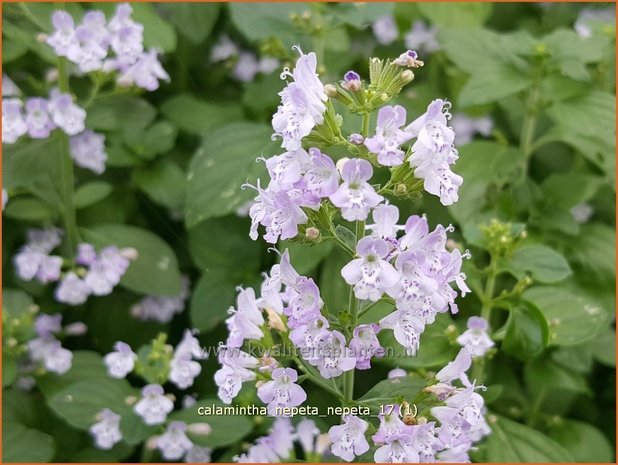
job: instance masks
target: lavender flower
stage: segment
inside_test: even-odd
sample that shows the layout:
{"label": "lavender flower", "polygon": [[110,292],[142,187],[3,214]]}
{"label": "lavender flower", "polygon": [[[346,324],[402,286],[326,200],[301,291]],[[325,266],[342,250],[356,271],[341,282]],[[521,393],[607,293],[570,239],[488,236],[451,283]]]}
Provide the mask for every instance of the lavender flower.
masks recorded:
{"label": "lavender flower", "polygon": [[288,306],[284,309],[284,313],[289,317],[288,321],[288,325],[293,328],[313,320],[320,315],[320,311],[323,306],[323,302],[320,296],[319,289],[312,278],[300,277],[293,287],[294,296],[290,298]]}
{"label": "lavender flower", "polygon": [[386,241],[382,239],[367,236],[358,241],[356,252],[360,258],[354,259],[342,268],[341,275],[347,283],[354,286],[354,293],[357,298],[363,300],[370,300],[374,302],[378,301],[382,296],[384,292],[394,286],[399,279],[399,274],[391,264],[385,259],[389,252],[389,247]]}
{"label": "lavender flower", "polygon": [[386,444],[377,449],[374,455],[374,461],[377,463],[419,463],[419,454],[415,449],[415,445],[412,437],[408,435],[395,435],[390,437],[386,440]]}
{"label": "lavender flower", "polygon": [[15,97],[19,97],[22,93],[18,86],[15,83],[7,74],[2,74],[2,98]]}
{"label": "lavender flower", "polygon": [[371,153],[377,154],[378,162],[383,165],[388,166],[397,166],[402,164],[404,160],[404,153],[399,147],[413,137],[410,134],[400,129],[406,123],[406,109],[399,105],[395,106],[385,106],[380,109],[378,113],[376,131],[376,135],[365,139],[364,143]]}
{"label": "lavender flower", "polygon": [[316,338],[315,346],[316,350],[315,357],[308,360],[312,365],[317,366],[321,376],[326,379],[328,379],[340,376],[344,372],[354,369],[356,365],[356,359],[347,351],[345,337],[339,331],[321,331]]}
{"label": "lavender flower", "polygon": [[226,321],[229,332],[228,339],[226,343],[229,347],[241,347],[245,339],[261,339],[264,334],[260,328],[264,323],[264,319],[260,310],[257,304],[254,290],[250,288],[245,289],[239,288],[239,293],[237,299],[237,305],[238,309],[230,308],[228,312],[232,315]]}
{"label": "lavender flower", "polygon": [[437,40],[437,34],[438,30],[436,26],[429,27],[422,21],[418,20],[413,23],[410,31],[405,35],[404,39],[406,47],[414,50],[418,50],[425,54],[430,54],[440,50],[441,47]]}
{"label": "lavender flower", "polygon": [[468,329],[457,338],[457,342],[465,348],[472,357],[481,357],[486,354],[489,349],[495,345],[487,333],[488,325],[487,321],[480,317],[469,317],[467,324]]}
{"label": "lavender flower", "polygon": [[210,463],[211,461],[212,449],[208,447],[204,447],[198,446],[194,444],[190,450],[185,454],[184,461],[187,463]]}
{"label": "lavender flower", "polygon": [[108,370],[108,374],[112,377],[121,379],[126,377],[134,368],[135,362],[138,356],[134,353],[129,345],[121,341],[117,341],[114,346],[115,351],[107,354],[104,358],[104,362]]}
{"label": "lavender flower", "polygon": [[339,186],[339,174],[333,161],[328,155],[321,153],[319,149],[315,148],[309,148],[310,164],[310,168],[305,173],[303,177],[303,181],[307,190],[312,194],[319,198],[325,198],[335,193]]}
{"label": "lavender flower", "polygon": [[78,305],[83,304],[91,293],[91,288],[72,271],[67,273],[60,282],[60,284],[55,291],[55,297],[58,302],[65,303],[71,305]]}
{"label": "lavender flower", "polygon": [[42,314],[38,316],[35,320],[34,324],[34,328],[37,335],[42,338],[47,338],[61,332],[62,328],[61,321],[62,323],[62,315],[59,313],[51,315],[49,314]]}
{"label": "lavender flower", "polygon": [[305,454],[309,454],[315,451],[314,444],[317,437],[320,433],[320,431],[317,427],[314,421],[307,419],[303,419],[297,424],[296,429],[297,437]]}
{"label": "lavender flower", "polygon": [[186,434],[187,426],[184,422],[178,421],[174,421],[169,424],[165,433],[158,437],[156,441],[156,446],[161,452],[162,457],[166,460],[179,460],[186,453],[190,451],[193,446],[193,444]]}
{"label": "lavender flower", "polygon": [[65,11],[55,11],[52,15],[52,23],[54,27],[54,31],[52,35],[47,38],[47,44],[51,46],[57,56],[67,56],[70,47],[75,44],[75,26],[74,21],[71,15]]}
{"label": "lavender flower", "polygon": [[394,42],[399,37],[399,32],[394,17],[390,15],[384,15],[379,18],[374,22],[372,26],[372,30],[377,42],[382,45],[388,45]]}
{"label": "lavender flower", "polygon": [[210,60],[215,63],[217,62],[224,61],[239,53],[238,47],[230,40],[228,36],[222,35],[217,42],[211,49]]}
{"label": "lavender flower", "polygon": [[164,423],[168,415],[173,409],[173,403],[169,398],[165,396],[163,388],[159,385],[153,384],[149,384],[142,389],[142,397],[135,405],[133,409],[135,413],[141,417],[146,425],[154,425]]}
{"label": "lavender flower", "polygon": [[170,364],[170,369],[169,380],[181,389],[185,389],[193,385],[195,379],[201,372],[201,365],[192,359],[194,358],[201,359],[206,358],[200,346],[198,341],[191,332],[190,330],[186,330],[184,334],[183,339],[176,348]]}
{"label": "lavender flower", "polygon": [[50,133],[56,127],[50,115],[48,103],[46,99],[35,97],[37,98],[31,98],[26,101],[26,114],[25,119],[28,129],[28,135],[33,138],[38,139],[43,139],[49,137]]}
{"label": "lavender flower", "polygon": [[405,424],[401,419],[401,407],[397,404],[390,405],[385,405],[381,408],[379,416],[380,424],[376,433],[372,436],[372,440],[377,444],[382,444],[388,442],[388,440],[394,437],[399,437],[403,435],[410,435],[412,430],[410,426]]}
{"label": "lavender flower", "polygon": [[54,124],[60,128],[67,134],[73,136],[83,131],[85,127],[86,112],[84,110],[73,103],[73,99],[70,94],[58,92],[54,90],[51,94],[48,109]]}
{"label": "lavender flower", "polygon": [[252,82],[260,69],[258,61],[254,53],[244,51],[239,54],[238,59],[232,71],[232,75],[238,80],[242,82]]}
{"label": "lavender flower", "polygon": [[139,302],[132,306],[130,311],[132,316],[144,321],[156,321],[160,323],[167,323],[171,321],[175,314],[179,314],[184,310],[185,302],[189,296],[190,286],[190,282],[187,276],[183,276],[181,280],[181,291],[176,297],[150,295],[143,297]]}
{"label": "lavender flower", "polygon": [[353,332],[353,336],[349,344],[349,346],[356,360],[356,369],[363,370],[371,368],[370,361],[373,356],[380,358],[384,356],[384,350],[381,346],[376,334],[380,331],[380,327],[376,324],[363,324],[355,328]]}
{"label": "lavender flower", "polygon": [[368,427],[368,423],[356,416],[352,415],[347,415],[343,417],[344,424],[331,427],[329,431],[329,436],[332,442],[331,452],[336,456],[341,458],[349,462],[353,460],[356,456],[360,456],[369,450],[369,445],[365,437],[365,433]]}
{"label": "lavender flower", "polygon": [[268,414],[274,416],[280,416],[282,408],[299,406],[306,400],[307,396],[303,388],[296,383],[298,377],[296,370],[289,368],[277,368],[272,373],[272,380],[266,382],[259,387],[257,392],[258,396],[264,403],[268,404]]}
{"label": "lavender flower", "polygon": [[471,118],[464,114],[454,114],[450,122],[454,132],[456,133],[455,142],[460,145],[464,145],[472,141],[475,134],[479,134],[485,137],[489,137],[493,128],[493,120],[488,116],[477,118]]}
{"label": "lavender flower", "polygon": [[361,88],[361,79],[359,74],[354,71],[350,71],[346,72],[344,76],[344,80],[340,83],[343,88],[352,92],[358,92]]}
{"label": "lavender flower", "polygon": [[352,159],[345,162],[341,171],[341,174],[344,181],[335,193],[328,197],[334,205],[340,208],[343,218],[349,221],[354,221],[358,220],[363,221],[367,218],[370,209],[375,207],[383,200],[382,196],[378,195],[367,181],[372,177],[373,169],[368,161],[360,159]]}
{"label": "lavender flower", "polygon": [[13,144],[22,136],[28,132],[28,127],[22,111],[22,103],[19,99],[11,98],[2,98],[2,143],[9,144]]}
{"label": "lavender flower", "polygon": [[97,419],[98,421],[89,428],[90,434],[94,437],[96,447],[100,449],[107,450],[111,449],[116,444],[121,441],[123,437],[119,427],[121,416],[115,413],[109,409],[105,408],[97,414]]}
{"label": "lavender flower", "polygon": [[28,342],[28,348],[31,360],[35,362],[42,362],[47,371],[61,375],[69,371],[72,365],[72,360],[73,356],[72,352],[62,347],[60,342],[52,336],[34,338]]}
{"label": "lavender flower", "polygon": [[78,26],[74,33],[72,42],[67,51],[66,55],[69,60],[76,64],[81,72],[86,73],[102,69],[104,60],[107,56],[108,52],[108,35],[106,27],[106,19],[104,14],[99,11],[89,11],[84,17],[82,25]]}
{"label": "lavender flower", "polygon": [[375,223],[366,226],[367,229],[372,231],[372,235],[375,237],[387,240],[396,238],[398,232],[404,228],[396,224],[399,222],[399,209],[394,205],[390,205],[387,203],[383,203],[374,208],[372,212],[372,216]]}
{"label": "lavender flower", "polygon": [[407,377],[408,374],[406,370],[400,368],[396,368],[394,369],[389,371],[387,375],[387,379],[391,379],[403,377]]}
{"label": "lavender flower", "polygon": [[97,174],[101,174],[105,171],[105,167],[107,159],[107,155],[105,151],[105,136],[88,129],[77,135],[70,138],[70,148],[71,156],[77,166],[90,170]]}
{"label": "lavender flower", "polygon": [[472,359],[470,353],[464,348],[462,348],[454,360],[450,362],[436,374],[436,379],[441,382],[450,382],[455,379],[462,378],[467,370],[470,368]]}
{"label": "lavender flower", "polygon": [[252,370],[257,368],[258,364],[258,360],[239,349],[224,346],[220,346],[219,363],[223,366],[214,375],[215,382],[218,387],[218,396],[225,404],[230,404],[233,399],[239,392],[244,381],[255,380],[256,374]]}
{"label": "lavender flower", "polygon": [[141,54],[135,63],[132,64],[127,70],[122,73],[118,79],[119,85],[126,86],[135,85],[138,87],[151,91],[158,90],[160,79],[169,83],[170,77],[159,62],[156,50],[151,50]]}

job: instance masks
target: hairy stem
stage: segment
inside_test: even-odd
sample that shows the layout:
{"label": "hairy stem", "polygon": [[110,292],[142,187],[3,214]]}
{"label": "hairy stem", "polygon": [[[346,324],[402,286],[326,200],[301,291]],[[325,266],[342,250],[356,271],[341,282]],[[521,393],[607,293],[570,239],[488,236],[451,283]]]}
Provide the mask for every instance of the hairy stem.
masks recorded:
{"label": "hairy stem", "polygon": [[[70,153],[69,136],[63,132],[59,130],[61,147],[60,156],[60,164],[62,168],[62,182],[63,218],[67,235],[67,242],[68,256],[73,260],[76,248],[79,241],[79,235],[76,220],[76,212],[74,202],[74,185],[75,181],[74,177],[73,164]],[[64,93],[69,93],[69,80],[66,57],[58,57],[58,76],[59,90]]]}
{"label": "hairy stem", "polygon": [[[481,317],[487,321],[488,327],[488,331],[491,332],[491,312],[493,307],[495,288],[496,279],[498,272],[495,261],[492,256],[491,259],[484,291],[481,296],[482,304],[481,313]],[[473,378],[479,382],[481,382],[484,374],[485,361],[483,358],[475,360],[473,371]]]}

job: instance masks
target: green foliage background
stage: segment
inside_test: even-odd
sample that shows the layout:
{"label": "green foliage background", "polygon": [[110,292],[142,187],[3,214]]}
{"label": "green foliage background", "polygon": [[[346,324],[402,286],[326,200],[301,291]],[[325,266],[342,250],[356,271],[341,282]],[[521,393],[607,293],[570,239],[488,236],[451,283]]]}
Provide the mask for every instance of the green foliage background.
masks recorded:
{"label": "green foliage background", "polygon": [[[377,46],[367,25],[384,14],[393,14],[402,32],[419,18],[439,27],[440,51],[422,58],[426,65],[396,101],[407,108],[409,117],[421,114],[432,99],[444,96],[454,103],[452,112],[492,116],[496,123],[491,137],[462,146],[455,171],[465,178],[458,203],[446,209],[432,196],[397,202],[403,216],[424,211],[433,225],[453,223],[457,228],[455,239],[473,252],[467,271],[474,293],[459,302],[461,313],[454,318],[444,314],[425,332],[418,357],[385,359],[368,374],[359,375],[357,394],[365,393],[394,366],[431,371],[451,359],[458,349],[448,325],[464,330],[466,317],[479,313],[482,278],[492,246],[479,228],[494,219],[509,223],[516,234],[525,227],[528,236],[502,258],[495,289],[498,296],[529,275],[533,283],[495,309],[492,321],[500,351],[488,364],[485,395],[494,433],[481,444],[473,459],[492,462],[547,461],[613,461],[615,444],[615,28],[599,25],[589,39],[581,39],[571,28],[582,5],[556,3],[545,9],[529,3],[267,4],[133,4],[135,19],[144,24],[146,45],[160,47],[171,82],[152,94],[114,90],[99,93],[88,106],[88,127],[105,133],[109,164],[102,177],[78,170],[75,201],[81,238],[98,245],[134,246],[141,253],[112,296],[94,298],[74,309],[55,303],[50,288],[17,280],[10,260],[24,240],[26,227],[60,223],[64,203],[58,139],[30,141],[3,147],[3,184],[11,197],[3,216],[3,320],[23,315],[34,301],[45,313],[63,312],[65,321],[86,321],[89,333],[68,343],[75,352],[74,367],[67,375],[42,374],[36,389],[27,393],[15,388],[16,362],[3,352],[3,461],[157,461],[142,443],[154,432],[135,419],[124,442],[109,452],[95,450],[86,429],[103,406],[126,412],[122,422],[134,420],[123,399],[139,391],[126,380],[109,380],[100,359],[120,339],[138,348],[163,331],[175,342],[187,326],[200,329],[203,344],[214,346],[224,337],[222,322],[234,300],[236,285],[254,286],[276,259],[263,242],[248,239],[249,220],[235,214],[253,195],[239,186],[266,173],[255,158],[279,153],[278,144],[271,141],[270,119],[283,84],[276,72],[242,84],[229,77],[233,63],[210,63],[209,52],[222,33],[243,47],[293,64],[293,44],[318,52],[322,82],[336,82],[350,68],[367,78],[367,57],[397,57],[404,47],[401,39],[390,46]],[[35,36],[49,30],[53,4],[5,4],[3,16],[3,68],[27,95],[46,95],[50,85],[43,77],[57,59]],[[318,278],[323,296],[330,308],[344,307],[347,296],[339,271],[346,260],[329,242],[307,247],[288,243],[295,268]],[[190,276],[193,291],[186,311],[167,326],[132,319],[128,309],[144,294],[174,295],[179,293],[181,272]],[[257,418],[227,417],[213,419],[213,432],[202,444],[216,448],[214,459],[228,462],[240,446],[265,430],[265,424]],[[194,388],[201,402],[214,403],[216,361],[210,359]],[[569,210],[585,201],[595,209],[590,222],[577,224]],[[89,79],[72,78],[72,88],[81,103],[88,101]],[[112,12],[113,4],[66,5],[77,19],[89,7]],[[329,404],[327,395],[309,391],[309,404]],[[380,305],[364,318],[373,320],[391,310]],[[173,414],[180,418],[192,418],[192,408]],[[246,389],[240,401],[252,402],[254,393]]]}

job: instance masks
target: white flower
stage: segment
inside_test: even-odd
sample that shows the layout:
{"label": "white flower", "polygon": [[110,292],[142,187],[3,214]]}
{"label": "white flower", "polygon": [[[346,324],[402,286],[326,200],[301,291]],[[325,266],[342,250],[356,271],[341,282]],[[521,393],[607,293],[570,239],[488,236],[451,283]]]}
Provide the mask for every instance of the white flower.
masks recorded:
{"label": "white flower", "polygon": [[485,319],[478,317],[469,317],[467,324],[468,329],[457,338],[457,342],[465,348],[469,352],[472,357],[480,357],[486,354],[489,349],[495,345],[487,333],[488,325],[487,321]]}
{"label": "white flower", "polygon": [[127,374],[133,370],[137,355],[132,350],[130,346],[123,342],[119,341],[114,344],[115,351],[108,354],[104,357],[104,362],[107,367],[108,373],[111,376],[115,378],[125,378]]}
{"label": "white flower", "polygon": [[154,425],[163,423],[166,419],[168,414],[173,410],[173,403],[169,398],[165,396],[162,386],[154,384],[146,385],[142,390],[142,397],[134,407],[134,412],[142,418],[147,425]]}
{"label": "white flower", "polygon": [[89,430],[95,440],[95,445],[100,449],[109,450],[117,443],[121,441],[123,437],[118,426],[122,417],[109,409],[105,408],[97,415],[98,422],[92,425]]}
{"label": "white flower", "polygon": [[187,426],[184,422],[176,421],[169,424],[165,433],[158,437],[156,444],[161,453],[162,457],[167,460],[178,460],[193,447],[193,443],[189,439],[186,434]]}

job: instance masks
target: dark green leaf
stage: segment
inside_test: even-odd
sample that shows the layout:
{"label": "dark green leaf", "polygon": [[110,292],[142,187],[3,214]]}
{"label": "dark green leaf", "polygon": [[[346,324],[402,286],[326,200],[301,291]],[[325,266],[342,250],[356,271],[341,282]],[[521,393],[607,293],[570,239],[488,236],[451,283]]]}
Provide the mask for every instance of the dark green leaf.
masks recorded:
{"label": "dark green leaf", "polygon": [[491,14],[493,5],[490,3],[459,3],[455,4],[439,3],[418,3],[418,8],[422,15],[434,24],[445,28],[454,27],[465,27],[482,25]]}
{"label": "dark green leaf", "polygon": [[153,121],[156,115],[156,111],[154,107],[145,100],[134,96],[124,95],[111,95],[97,98],[92,106],[88,109],[87,122],[87,127],[97,130],[108,130],[123,129],[127,127],[145,127]]}
{"label": "dark green leaf", "polygon": [[75,207],[78,209],[87,207],[95,204],[107,197],[113,191],[113,186],[107,182],[101,181],[91,181],[80,186],[75,192]]}
{"label": "dark green leaf", "polygon": [[158,163],[144,168],[137,168],[133,173],[133,181],[151,200],[172,210],[177,211],[182,211],[184,205],[186,194],[186,175],[178,165],[170,160],[165,159]]}
{"label": "dark green leaf", "polygon": [[197,134],[204,134],[213,128],[235,120],[240,120],[242,116],[241,108],[234,105],[221,105],[201,100],[196,97],[187,94],[183,94],[171,98],[165,101],[161,106],[161,112],[173,123],[181,130]]}
{"label": "dark green leaf", "polygon": [[531,84],[531,79],[513,66],[504,63],[492,62],[484,65],[476,69],[462,89],[459,95],[458,101],[460,106],[472,106],[496,102],[504,98],[528,88]]}
{"label": "dark green leaf", "polygon": [[539,355],[549,343],[549,331],[547,322],[544,316],[534,305],[523,303],[512,306],[506,326],[506,333],[502,345],[502,349],[506,352],[522,360],[529,360]]}
{"label": "dark green leaf", "polygon": [[52,437],[42,432],[35,429],[28,428],[18,423],[10,422],[3,422],[3,438],[2,459],[3,463],[28,462],[49,462],[53,458],[55,447]]}
{"label": "dark green leaf", "polygon": [[176,27],[179,33],[195,44],[200,44],[209,36],[217,20],[222,5],[217,3],[190,3],[183,2],[172,4],[162,4],[166,10],[171,11],[170,20]]}
{"label": "dark green leaf", "polygon": [[520,246],[513,254],[509,263],[509,270],[519,279],[523,278],[529,272],[535,280],[542,283],[554,283],[563,280],[571,274],[570,268],[564,257],[549,247],[538,244]]}
{"label": "dark green leaf", "polygon": [[549,432],[549,436],[563,446],[572,456],[575,462],[585,462],[589,463],[596,462],[613,462],[614,458],[614,449],[606,436],[597,428],[587,423],[575,420],[566,419],[561,421],[558,425],[553,425]]}

